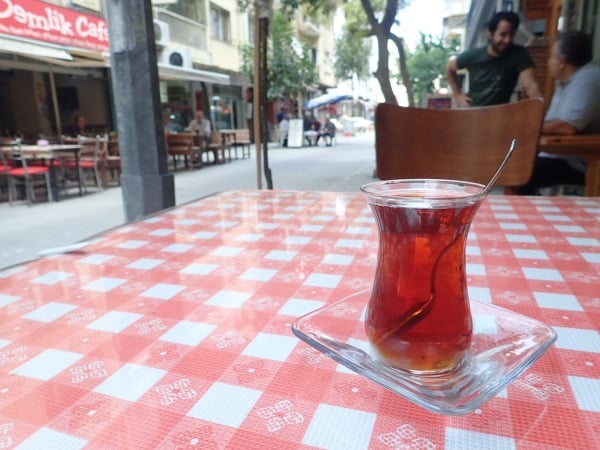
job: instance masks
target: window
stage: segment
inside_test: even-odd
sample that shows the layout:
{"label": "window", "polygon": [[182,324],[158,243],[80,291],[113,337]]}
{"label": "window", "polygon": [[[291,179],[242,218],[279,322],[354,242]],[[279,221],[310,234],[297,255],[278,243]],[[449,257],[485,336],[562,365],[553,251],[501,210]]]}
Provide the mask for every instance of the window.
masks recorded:
{"label": "window", "polygon": [[248,14],[248,41],[250,45],[254,45],[254,15],[252,14]]}
{"label": "window", "polygon": [[181,16],[197,22],[204,23],[204,0],[180,0],[175,3],[167,5],[166,9],[172,12]]}
{"label": "window", "polygon": [[215,39],[228,42],[230,40],[229,31],[229,27],[230,17],[229,12],[216,6],[212,4],[210,6],[211,34],[211,38]]}

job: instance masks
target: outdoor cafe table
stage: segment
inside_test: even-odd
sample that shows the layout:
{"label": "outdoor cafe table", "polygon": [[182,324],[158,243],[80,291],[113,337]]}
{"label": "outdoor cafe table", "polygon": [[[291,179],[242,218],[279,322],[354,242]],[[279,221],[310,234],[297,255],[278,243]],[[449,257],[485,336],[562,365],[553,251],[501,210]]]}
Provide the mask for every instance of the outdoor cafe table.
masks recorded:
{"label": "outdoor cafe table", "polygon": [[[55,162],[65,158],[75,158],[76,167],[79,167],[79,153],[81,149],[81,145],[67,144],[50,144],[48,145],[27,145],[13,146],[9,147],[5,146],[1,150],[8,154],[12,152],[18,151],[22,152],[24,157],[28,159],[42,159],[49,162],[51,183],[53,197],[56,201],[60,201],[60,196],[58,178],[56,174],[56,166]],[[79,196],[82,196],[82,182],[79,170],[76,170],[76,177],[78,185],[78,190]]]}
{"label": "outdoor cafe table", "polygon": [[582,159],[587,163],[587,167],[585,177],[585,196],[600,196],[600,135],[579,134],[567,136],[563,135],[541,135],[539,142],[539,150],[545,152],[551,153],[567,157],[577,157]]}
{"label": "outdoor cafe table", "polygon": [[[475,219],[467,244],[467,270],[470,296],[540,320],[558,331],[558,341],[531,367],[499,394],[468,415],[446,416],[432,413],[350,371],[292,335],[291,326],[298,316],[371,286],[378,246],[373,218],[361,193],[270,191],[233,191],[201,199],[102,234],[77,252],[55,255],[0,271],[0,447],[24,449],[279,449],[302,448],[358,449],[598,449],[600,416],[600,198],[491,196],[484,202]],[[340,308],[335,317],[359,321],[363,311]]]}

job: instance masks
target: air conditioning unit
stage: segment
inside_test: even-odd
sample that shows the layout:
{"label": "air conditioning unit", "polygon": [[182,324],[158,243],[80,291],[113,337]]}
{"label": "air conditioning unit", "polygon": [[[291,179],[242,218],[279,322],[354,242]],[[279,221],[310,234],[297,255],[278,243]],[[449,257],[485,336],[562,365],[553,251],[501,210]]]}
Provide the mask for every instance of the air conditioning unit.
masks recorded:
{"label": "air conditioning unit", "polygon": [[165,47],[161,52],[160,58],[159,62],[164,65],[174,67],[185,69],[192,69],[193,66],[191,54],[191,50],[188,48],[181,48]]}
{"label": "air conditioning unit", "polygon": [[164,47],[168,45],[170,41],[170,33],[169,24],[165,22],[158,20],[153,21],[155,40],[157,47]]}

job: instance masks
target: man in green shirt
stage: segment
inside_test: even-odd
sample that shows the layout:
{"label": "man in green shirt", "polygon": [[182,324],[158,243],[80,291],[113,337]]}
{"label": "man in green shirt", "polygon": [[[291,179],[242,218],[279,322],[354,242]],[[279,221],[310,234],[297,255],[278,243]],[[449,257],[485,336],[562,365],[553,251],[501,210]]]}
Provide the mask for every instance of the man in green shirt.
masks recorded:
{"label": "man in green shirt", "polygon": [[[449,61],[446,67],[446,75],[456,104],[460,107],[497,105],[509,102],[518,82],[530,98],[543,97],[534,78],[533,61],[525,48],[512,43],[520,22],[519,18],[514,12],[503,11],[495,14],[490,21],[488,27],[488,46],[465,51]],[[469,89],[468,93],[461,92],[457,71],[463,69],[467,69],[469,73]]]}

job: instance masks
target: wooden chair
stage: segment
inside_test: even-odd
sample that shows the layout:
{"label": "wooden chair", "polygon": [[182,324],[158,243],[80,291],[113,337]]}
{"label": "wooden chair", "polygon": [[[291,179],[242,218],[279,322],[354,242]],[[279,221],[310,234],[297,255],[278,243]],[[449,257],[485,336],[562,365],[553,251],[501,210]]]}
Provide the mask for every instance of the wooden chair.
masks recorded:
{"label": "wooden chair", "polygon": [[184,167],[189,168],[190,166],[189,161],[192,157],[193,135],[189,133],[168,133],[166,136],[166,141],[168,154],[172,156],[173,160],[173,168],[177,169],[177,161],[179,157],[183,156],[184,160]]}
{"label": "wooden chair", "polygon": [[217,130],[213,130],[209,141],[207,145],[207,150],[213,153],[213,163],[222,163],[226,161],[231,162],[231,143],[226,140],[225,135],[221,131]]}
{"label": "wooden chair", "polygon": [[383,180],[405,178],[437,178],[463,180],[486,184],[503,160],[513,138],[517,139],[516,149],[504,171],[495,184],[505,188],[505,193],[514,193],[517,187],[526,183],[532,174],[544,112],[542,99],[531,99],[515,103],[495,106],[459,109],[430,109],[410,108],[387,104],[378,104],[375,114],[375,128],[376,174]]}
{"label": "wooden chair", "polygon": [[113,138],[109,138],[108,134],[99,138],[99,148],[100,152],[99,156],[100,162],[100,173],[103,187],[107,187],[108,181],[108,176],[109,172],[111,181],[116,180],[117,184],[120,185],[121,163],[121,159],[118,147],[118,141]]}
{"label": "wooden chair", "polygon": [[250,147],[251,143],[250,136],[250,131],[247,129],[235,129],[235,139],[234,146],[236,150],[236,159],[237,157],[237,150],[239,147],[242,151],[242,158],[250,158],[251,154],[250,153]]}

